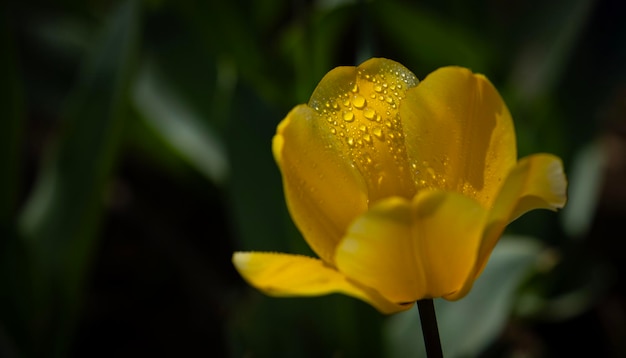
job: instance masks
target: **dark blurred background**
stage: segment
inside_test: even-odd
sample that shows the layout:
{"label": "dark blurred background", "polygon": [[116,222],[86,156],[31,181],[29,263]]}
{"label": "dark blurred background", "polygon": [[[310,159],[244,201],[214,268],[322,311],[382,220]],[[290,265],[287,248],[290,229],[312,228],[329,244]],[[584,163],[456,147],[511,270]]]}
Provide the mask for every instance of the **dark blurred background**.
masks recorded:
{"label": "dark blurred background", "polygon": [[570,183],[568,206],[561,212],[535,211],[512,223],[482,277],[468,298],[452,303],[436,301],[444,350],[448,357],[540,357],[569,356],[626,357],[626,234],[626,14],[622,0],[438,1],[266,0],[25,1],[7,0],[1,5],[0,70],[0,357],[408,357],[422,352],[416,310],[387,318],[360,301],[338,295],[317,298],[269,299],[245,284],[229,262],[234,250],[262,250],[309,253],[285,208],[279,172],[271,156],[271,139],[277,124],[294,105],[306,102],[322,75],[338,65],[356,65],[371,57],[386,57],[401,62],[421,78],[440,66],[461,65],[484,74],[499,88],[515,119],[520,157],[534,152],[551,152],[563,158]]}

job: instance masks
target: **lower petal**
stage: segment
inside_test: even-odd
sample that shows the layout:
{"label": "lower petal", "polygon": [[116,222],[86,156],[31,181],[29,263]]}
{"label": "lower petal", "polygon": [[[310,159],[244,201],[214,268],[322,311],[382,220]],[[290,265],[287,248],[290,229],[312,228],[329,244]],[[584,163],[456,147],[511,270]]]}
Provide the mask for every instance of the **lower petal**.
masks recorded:
{"label": "lower petal", "polygon": [[449,299],[461,298],[459,294],[465,287],[471,287],[466,282],[473,272],[481,240],[483,227],[487,213],[476,201],[457,193],[437,191],[419,193],[414,200],[410,201],[400,198],[393,198],[382,201],[356,220],[349,229],[347,235],[337,248],[336,263],[340,271],[363,284],[377,289],[384,297],[393,302],[410,302],[425,298],[443,297]]}
{"label": "lower petal", "polygon": [[283,297],[298,296],[317,296],[335,293],[345,294],[367,302],[381,312],[387,314],[409,309],[412,305],[400,305],[389,302],[374,290],[351,281],[335,269],[327,265],[321,260],[305,256],[288,254],[259,252],[238,252],[233,255],[232,260],[237,270],[248,283],[267,294],[273,296]]}

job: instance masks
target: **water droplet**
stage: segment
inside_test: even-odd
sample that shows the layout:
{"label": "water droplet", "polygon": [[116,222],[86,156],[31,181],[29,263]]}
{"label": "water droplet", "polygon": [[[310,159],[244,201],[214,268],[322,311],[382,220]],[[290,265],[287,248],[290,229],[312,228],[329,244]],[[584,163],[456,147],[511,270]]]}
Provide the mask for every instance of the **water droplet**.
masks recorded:
{"label": "water droplet", "polygon": [[349,99],[345,99],[343,103],[343,104],[345,107],[349,107],[350,105],[350,101]]}
{"label": "water droplet", "polygon": [[355,95],[352,99],[352,103],[356,109],[361,109],[365,106],[366,102],[365,98],[363,96],[359,95]]}
{"label": "water droplet", "polygon": [[354,144],[354,138],[352,137],[348,137],[347,140],[348,145],[353,146]]}
{"label": "water droplet", "polygon": [[368,107],[366,107],[363,111],[363,113],[366,119],[371,120],[373,120],[376,115],[376,112],[372,109]]}
{"label": "water droplet", "polygon": [[331,128],[331,130],[330,130],[332,134],[336,134],[337,132],[335,128]]}
{"label": "water droplet", "polygon": [[358,92],[358,85],[356,84],[355,83],[352,89],[353,94],[354,93]]}
{"label": "water droplet", "polygon": [[374,86],[374,89],[375,91],[380,93],[382,90],[382,86],[379,84],[378,84]]}
{"label": "water droplet", "polygon": [[370,135],[368,134],[364,134],[363,137],[362,137],[365,142],[370,143],[371,143],[372,139]]}
{"label": "water droplet", "polygon": [[392,128],[392,126],[393,126],[391,121],[387,120],[386,122],[385,120],[385,124],[388,128]]}
{"label": "water droplet", "polygon": [[383,137],[383,133],[381,128],[377,127],[372,129],[372,132],[377,138],[382,139]]}
{"label": "water droplet", "polygon": [[394,102],[392,97],[391,96],[387,96],[385,100],[386,100],[387,103],[392,104]]}
{"label": "water droplet", "polygon": [[367,131],[367,127],[365,125],[361,125],[360,124],[359,129],[361,132],[365,132]]}
{"label": "water droplet", "polygon": [[350,111],[345,111],[343,115],[343,119],[347,122],[351,122],[354,121],[354,113]]}
{"label": "water droplet", "polygon": [[476,195],[476,191],[471,184],[470,184],[466,182],[463,185],[462,189],[462,193],[472,195],[470,196],[474,196]]}

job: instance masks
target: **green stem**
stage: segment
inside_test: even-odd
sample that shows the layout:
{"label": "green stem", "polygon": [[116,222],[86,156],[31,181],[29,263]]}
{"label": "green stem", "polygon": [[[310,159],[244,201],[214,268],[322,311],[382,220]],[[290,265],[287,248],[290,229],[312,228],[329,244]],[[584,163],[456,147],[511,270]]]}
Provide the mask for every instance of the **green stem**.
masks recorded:
{"label": "green stem", "polygon": [[426,351],[428,358],[442,358],[443,356],[434,306],[432,299],[417,300],[417,306],[419,311]]}

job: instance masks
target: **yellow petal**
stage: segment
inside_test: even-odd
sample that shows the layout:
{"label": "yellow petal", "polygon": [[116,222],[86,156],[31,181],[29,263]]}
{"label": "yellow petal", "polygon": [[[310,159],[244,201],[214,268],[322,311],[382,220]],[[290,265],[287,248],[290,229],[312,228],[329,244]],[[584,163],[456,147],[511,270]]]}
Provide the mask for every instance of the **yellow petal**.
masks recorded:
{"label": "yellow petal", "polygon": [[319,113],[320,134],[328,137],[329,142],[342,153],[345,160],[353,164],[361,174],[367,186],[370,203],[389,196],[396,195],[411,198],[415,192],[415,185],[409,169],[404,142],[404,134],[398,113],[398,109],[405,96],[406,90],[417,85],[418,81],[414,74],[397,62],[381,58],[373,58],[356,67],[339,67],[329,72],[321,81],[315,90],[309,102],[309,106]]}
{"label": "yellow petal", "polygon": [[335,145],[328,130],[317,113],[307,106],[301,105],[294,108],[281,123],[273,140],[273,153],[282,173],[284,190],[288,207],[292,218],[311,248],[326,262],[332,263],[336,246],[348,225],[354,218],[367,209],[367,192],[359,172],[354,169]]}
{"label": "yellow petal", "polygon": [[269,295],[281,297],[298,296],[316,296],[334,293],[342,293],[362,300],[370,304],[383,313],[391,313],[409,309],[410,305],[397,305],[386,300],[374,290],[352,282],[339,272],[325,264],[322,260],[304,256],[276,253],[254,252],[236,252],[232,259],[236,268],[245,280],[258,289]]}
{"label": "yellow petal", "polygon": [[390,301],[399,303],[415,301],[419,299],[441,297],[452,299],[460,298],[469,278],[473,279],[473,272],[487,212],[478,202],[457,193],[437,191],[421,192],[411,201],[396,197],[381,201],[353,223],[337,250],[336,263],[339,270],[349,277],[367,286],[374,288]]}
{"label": "yellow petal", "polygon": [[446,189],[466,194],[475,198],[486,207],[490,207],[505,178],[516,162],[516,142],[512,119],[506,106],[496,89],[485,77],[460,67],[445,67],[437,70],[429,75],[416,87],[407,92],[407,98],[403,101],[400,111],[406,137],[406,145],[413,170],[416,176],[415,180],[421,187]]}
{"label": "yellow petal", "polygon": [[414,196],[415,186],[409,170],[397,108],[407,89],[417,84],[417,78],[399,63],[385,59],[372,59],[356,67],[338,67],[329,72],[321,81],[315,90],[307,106],[301,105],[294,108],[280,124],[273,142],[273,152],[282,173],[286,199],[292,218],[312,249],[328,263],[332,263],[335,248],[350,222],[367,209],[367,205],[390,195]]}
{"label": "yellow petal", "polygon": [[476,275],[480,274],[506,225],[524,213],[536,209],[544,209],[555,210],[563,207],[566,202],[566,193],[567,183],[561,160],[556,156],[549,154],[535,154],[521,159],[507,178],[497,198],[488,220],[488,226],[480,252]]}

